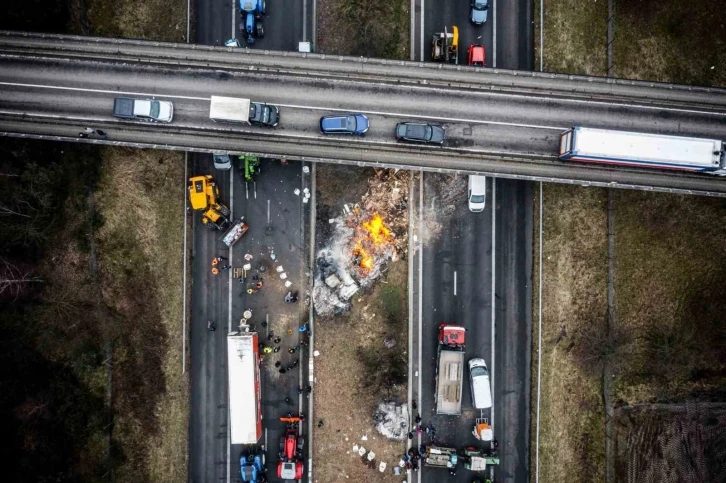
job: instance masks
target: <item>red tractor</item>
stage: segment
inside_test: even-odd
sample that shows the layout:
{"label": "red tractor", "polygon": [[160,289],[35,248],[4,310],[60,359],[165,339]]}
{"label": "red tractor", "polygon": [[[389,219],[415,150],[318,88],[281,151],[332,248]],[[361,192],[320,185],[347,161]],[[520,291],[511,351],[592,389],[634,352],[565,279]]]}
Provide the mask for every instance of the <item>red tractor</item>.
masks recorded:
{"label": "red tractor", "polygon": [[278,465],[277,475],[279,479],[297,481],[303,478],[304,467],[302,461],[303,455],[304,439],[299,433],[299,425],[301,418],[288,416],[280,420],[288,423],[288,427],[285,432],[284,436],[280,438],[280,461]]}

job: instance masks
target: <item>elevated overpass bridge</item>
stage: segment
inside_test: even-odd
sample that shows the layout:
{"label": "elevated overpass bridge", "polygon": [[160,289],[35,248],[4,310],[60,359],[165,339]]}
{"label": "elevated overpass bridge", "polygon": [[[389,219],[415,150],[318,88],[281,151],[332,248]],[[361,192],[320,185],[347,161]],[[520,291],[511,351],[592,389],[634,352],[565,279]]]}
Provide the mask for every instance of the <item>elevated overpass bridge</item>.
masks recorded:
{"label": "elevated overpass bridge", "polygon": [[[722,139],[726,139],[726,90],[590,77],[477,68],[437,64],[101,38],[0,32],[0,133],[9,136],[75,141],[84,127],[102,128],[109,133],[109,140],[81,140],[139,147],[193,151],[249,153],[316,161],[424,169],[445,172],[475,172],[500,177],[726,196],[726,179],[710,176],[581,165],[557,161],[559,134],[573,125]],[[213,95],[244,97],[281,106],[281,124],[275,129],[217,124],[208,119],[209,98]],[[166,125],[124,121],[111,117],[114,96],[155,97],[174,102],[175,121]],[[444,148],[396,144],[393,134],[395,124],[405,119],[444,123],[448,138]],[[317,130],[320,115],[348,111],[363,112],[371,119],[371,129],[363,139],[323,137]]]}

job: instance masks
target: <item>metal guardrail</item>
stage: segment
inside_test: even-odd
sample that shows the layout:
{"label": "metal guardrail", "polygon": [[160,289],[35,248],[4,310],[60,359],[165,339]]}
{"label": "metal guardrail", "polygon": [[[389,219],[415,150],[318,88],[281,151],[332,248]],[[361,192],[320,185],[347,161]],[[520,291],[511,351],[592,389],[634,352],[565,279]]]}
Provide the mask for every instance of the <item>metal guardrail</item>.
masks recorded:
{"label": "metal guardrail", "polygon": [[272,51],[121,39],[0,31],[0,54],[10,55],[57,56],[116,59],[144,63],[171,63],[179,66],[270,71],[310,76],[339,76],[360,78],[385,83],[399,84],[410,82],[432,86],[458,87],[472,89],[519,91],[530,94],[616,100],[628,100],[635,104],[652,104],[691,107],[713,111],[726,109],[726,89],[599,77],[450,65],[308,53]]}

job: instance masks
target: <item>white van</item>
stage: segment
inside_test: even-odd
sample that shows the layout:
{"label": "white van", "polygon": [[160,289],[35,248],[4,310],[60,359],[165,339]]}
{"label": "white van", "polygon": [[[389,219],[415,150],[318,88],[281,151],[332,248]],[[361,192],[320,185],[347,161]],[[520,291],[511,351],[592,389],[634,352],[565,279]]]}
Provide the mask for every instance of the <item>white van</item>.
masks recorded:
{"label": "white van", "polygon": [[468,200],[469,210],[472,212],[481,212],[485,209],[486,193],[486,177],[477,175],[469,175],[468,186]]}
{"label": "white van", "polygon": [[474,408],[479,409],[484,409],[491,408],[492,403],[490,383],[488,369],[484,359],[476,358],[469,361],[469,367],[472,403]]}

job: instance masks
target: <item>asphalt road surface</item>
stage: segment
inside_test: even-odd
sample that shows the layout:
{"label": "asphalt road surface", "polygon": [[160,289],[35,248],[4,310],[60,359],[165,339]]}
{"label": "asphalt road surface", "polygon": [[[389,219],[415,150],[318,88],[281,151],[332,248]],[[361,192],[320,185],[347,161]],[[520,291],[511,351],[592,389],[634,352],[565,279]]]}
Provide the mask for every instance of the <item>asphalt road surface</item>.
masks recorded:
{"label": "asphalt road surface", "polygon": [[[438,326],[442,323],[454,323],[462,325],[467,329],[465,355],[465,364],[474,357],[484,358],[491,370],[492,362],[492,313],[491,309],[493,248],[492,225],[493,210],[491,179],[488,183],[486,210],[480,213],[470,213],[466,199],[467,176],[456,177],[457,188],[452,189],[445,176],[426,174],[424,176],[423,199],[423,225],[428,226],[429,234],[424,233],[422,285],[423,304],[420,308],[422,316],[422,386],[420,410],[424,425],[433,424],[436,431],[436,442],[441,445],[454,447],[458,450],[469,445],[476,445],[477,441],[472,434],[476,418],[485,417],[491,421],[491,410],[481,412],[472,407],[467,365],[463,371],[462,415],[458,416],[435,415],[437,346]],[[423,482],[461,481],[469,482],[472,476],[459,464],[459,472],[454,478],[444,469],[423,468],[421,473]],[[429,444],[432,437],[424,432],[417,443]],[[494,416],[500,403],[494,398]],[[494,425],[495,437],[498,437],[498,428]]]}
{"label": "asphalt road surface", "polygon": [[458,64],[467,65],[467,50],[470,45],[477,44],[484,45],[486,54],[485,67],[492,67],[493,31],[492,12],[490,4],[489,19],[485,24],[477,26],[470,22],[470,2],[466,0],[460,1],[440,1],[424,0],[423,27],[423,55],[419,57],[415,60],[431,61],[431,45],[433,34],[443,32],[445,27],[451,33],[453,25],[459,28],[459,41]]}
{"label": "asphalt road surface", "polygon": [[[232,171],[214,171],[211,154],[192,154],[192,175],[213,174],[221,189],[223,201],[231,207],[234,218],[244,216],[251,229],[230,251],[218,240],[222,233],[202,228],[199,212],[194,214],[191,351],[190,478],[192,482],[239,481],[239,457],[243,447],[229,444],[228,429],[226,334],[235,329],[244,311],[249,309],[254,313],[251,321],[264,344],[280,348],[279,352],[265,355],[261,368],[264,433],[259,445],[264,446],[268,480],[275,483],[279,440],[286,428],[279,417],[308,411],[306,393],[299,394],[297,389],[306,387],[308,350],[300,343],[307,338],[299,332],[306,281],[304,273],[306,235],[302,199],[293,192],[309,186],[310,178],[302,173],[302,163],[294,162],[284,165],[276,160],[263,160],[260,174],[255,182],[245,182],[241,177],[242,170],[236,160]],[[257,43],[255,47],[297,51],[297,42],[303,39],[303,9],[308,7],[308,1],[268,0],[267,36]],[[197,42],[206,45],[223,45],[224,41],[234,36],[234,26],[239,19],[238,3],[218,0],[195,1]],[[253,266],[243,281],[232,280],[230,270],[215,276],[211,274],[211,259],[219,255],[229,258],[224,264],[239,268],[248,263]],[[287,290],[297,291],[301,300],[296,304],[284,303]],[[263,288],[251,295],[246,290],[255,286],[254,275],[262,278]],[[219,329],[214,332],[206,331],[206,320],[213,320]],[[276,363],[291,369],[281,375]],[[299,347],[296,353],[290,355],[287,349]],[[253,256],[249,262],[245,261],[244,254]]]}
{"label": "asphalt road surface", "polygon": [[[368,114],[371,127],[365,138],[351,137],[335,140],[340,144],[361,146],[398,146],[392,133],[396,122],[415,119],[440,123],[447,128],[447,141],[444,147],[411,147],[411,151],[434,149],[475,154],[494,153],[513,156],[524,154],[554,159],[558,148],[559,133],[573,125],[718,138],[723,134],[723,120],[715,113],[616,104],[543,97],[531,97],[501,93],[385,85],[337,80],[305,79],[282,75],[270,75],[264,78],[252,74],[199,71],[185,75],[173,69],[150,68],[140,77],[136,69],[96,62],[77,65],[78,69],[70,70],[61,62],[24,60],[6,60],[0,74],[0,82],[23,82],[32,78],[34,86],[4,86],[0,94],[1,110],[115,121],[111,115],[114,96],[153,96],[175,102],[175,117],[171,127],[211,130],[218,132],[244,132],[303,140],[320,138],[318,122],[321,115],[354,110]],[[210,95],[240,96],[241,92],[254,100],[280,105],[282,123],[274,130],[246,126],[232,127],[215,123],[208,118]]]}
{"label": "asphalt road surface", "polygon": [[244,17],[240,15],[239,0],[198,0],[195,4],[197,39],[197,44],[222,46],[228,39],[238,38],[241,46],[257,49],[266,49],[284,51],[298,51],[298,42],[311,40],[312,30],[312,0],[266,0],[266,14],[262,20],[266,35],[252,44],[247,44],[245,34],[239,31],[240,22],[244,23]]}

